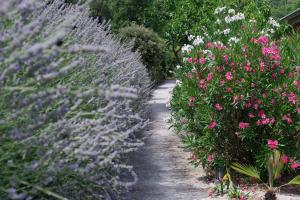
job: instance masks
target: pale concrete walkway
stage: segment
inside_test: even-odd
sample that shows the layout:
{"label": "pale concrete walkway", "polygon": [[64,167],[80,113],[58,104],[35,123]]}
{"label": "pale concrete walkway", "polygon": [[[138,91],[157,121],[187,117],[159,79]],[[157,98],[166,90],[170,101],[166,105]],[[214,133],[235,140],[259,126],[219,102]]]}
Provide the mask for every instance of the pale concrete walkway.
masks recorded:
{"label": "pale concrete walkway", "polygon": [[147,128],[149,129],[143,133],[147,138],[145,142],[145,146],[133,155],[132,160],[132,164],[139,178],[138,184],[131,189],[128,200],[199,200],[207,197],[207,189],[200,189],[204,186],[196,179],[204,174],[200,168],[196,169],[188,163],[189,154],[182,149],[182,145],[179,138],[172,131],[168,129],[170,125],[165,121],[170,115],[170,111],[165,107],[170,97],[169,90],[175,85],[175,81],[167,81],[156,89],[150,102],[152,113],[151,125]]}

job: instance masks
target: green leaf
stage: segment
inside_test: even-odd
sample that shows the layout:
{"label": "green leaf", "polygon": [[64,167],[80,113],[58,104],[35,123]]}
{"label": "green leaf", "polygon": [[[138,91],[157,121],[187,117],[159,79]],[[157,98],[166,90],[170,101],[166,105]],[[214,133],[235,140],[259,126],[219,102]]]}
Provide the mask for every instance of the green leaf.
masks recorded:
{"label": "green leaf", "polygon": [[245,166],[238,163],[232,163],[230,167],[236,171],[245,175],[256,178],[260,180],[261,180],[260,175],[258,171],[255,167],[251,166]]}
{"label": "green leaf", "polygon": [[300,175],[299,175],[294,178],[288,183],[286,184],[289,185],[300,185]]}

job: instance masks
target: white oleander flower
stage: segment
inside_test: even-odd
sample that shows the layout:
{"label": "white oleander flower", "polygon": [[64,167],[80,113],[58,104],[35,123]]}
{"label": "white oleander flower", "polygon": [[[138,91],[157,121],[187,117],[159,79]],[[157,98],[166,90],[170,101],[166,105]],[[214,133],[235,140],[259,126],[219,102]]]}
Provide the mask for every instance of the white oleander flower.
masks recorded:
{"label": "white oleander flower", "polygon": [[189,42],[190,41],[194,40],[195,36],[191,35],[189,35],[188,38]]}
{"label": "white oleander flower", "polygon": [[271,17],[270,16],[268,23],[272,25],[272,26],[277,28],[281,26],[280,25],[276,20]]}
{"label": "white oleander flower", "polygon": [[237,43],[241,40],[240,39],[236,37],[232,37],[229,39],[229,43],[234,44],[232,43]]}
{"label": "white oleander flower", "polygon": [[225,29],[223,32],[224,35],[228,35],[230,33],[230,29]]}
{"label": "white oleander flower", "polygon": [[216,7],[214,14],[219,14],[223,12],[226,8],[227,7],[218,7],[217,9]]}
{"label": "white oleander flower", "polygon": [[237,13],[236,15],[232,16],[227,16],[225,17],[225,21],[226,23],[230,23],[236,21],[242,20],[245,19],[245,15],[242,13]]}
{"label": "white oleander flower", "polygon": [[197,36],[193,43],[194,46],[199,46],[199,45],[204,43],[204,39],[203,41],[204,38],[200,36]]}
{"label": "white oleander flower", "polygon": [[182,49],[182,53],[188,52],[187,53],[191,52],[191,51],[194,47],[191,45],[186,45],[186,44],[182,47],[181,51]]}
{"label": "white oleander flower", "polygon": [[180,86],[182,83],[180,80],[176,80],[176,85]]}
{"label": "white oleander flower", "polygon": [[176,68],[179,69],[182,67],[179,65],[177,65]]}

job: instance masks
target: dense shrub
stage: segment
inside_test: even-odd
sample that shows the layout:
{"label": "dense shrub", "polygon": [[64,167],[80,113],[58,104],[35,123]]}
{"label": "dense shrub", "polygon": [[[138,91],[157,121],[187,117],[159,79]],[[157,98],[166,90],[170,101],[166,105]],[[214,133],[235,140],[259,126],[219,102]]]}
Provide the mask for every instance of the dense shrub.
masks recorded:
{"label": "dense shrub", "polygon": [[268,152],[267,141],[278,141],[283,152],[290,157],[295,157],[300,144],[299,119],[299,72],[300,68],[299,51],[292,43],[299,40],[298,35],[278,40],[273,39],[276,32],[280,30],[280,25],[271,18],[266,21],[262,18],[253,19],[245,19],[245,14],[224,7],[215,9],[216,22],[209,25],[210,32],[201,36],[189,36],[192,44],[183,46],[184,62],[183,66],[179,66],[175,73],[179,83],[174,89],[171,103],[174,126],[184,134],[183,139],[186,145],[193,153],[192,159],[195,164],[202,164],[210,167],[216,164],[228,165],[234,161],[253,164],[264,169],[264,161]]}
{"label": "dense shrub", "polygon": [[150,82],[146,69],[139,60],[139,55],[132,52],[131,47],[124,47],[114,36],[110,34],[108,25],[99,23],[90,18],[85,5],[65,5],[62,0],[47,1],[29,0],[0,0],[0,145],[0,199],[65,199],[114,199],[118,197],[119,191],[137,180],[131,167],[122,162],[123,155],[135,149],[143,143],[135,138],[135,133],[143,128],[147,124],[145,103],[148,99]]}
{"label": "dense shrub", "polygon": [[152,79],[158,82],[162,81],[166,77],[169,70],[172,64],[171,54],[169,52],[163,39],[162,39],[155,33],[151,30],[139,25],[133,24],[131,26],[123,28],[119,30],[120,34],[120,37],[126,40],[134,40],[134,50],[135,50],[141,53],[142,59],[143,64],[147,67]]}

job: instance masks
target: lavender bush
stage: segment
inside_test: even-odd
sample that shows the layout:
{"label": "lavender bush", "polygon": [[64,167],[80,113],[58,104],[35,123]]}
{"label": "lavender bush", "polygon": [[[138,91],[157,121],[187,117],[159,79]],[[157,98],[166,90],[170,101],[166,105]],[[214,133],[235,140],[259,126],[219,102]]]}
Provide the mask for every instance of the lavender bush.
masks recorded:
{"label": "lavender bush", "polygon": [[142,129],[148,122],[146,118],[147,110],[145,104],[147,100],[151,84],[145,68],[139,60],[139,55],[131,52],[131,47],[124,47],[109,31],[110,27],[107,23],[99,24],[96,20],[89,17],[86,5],[72,5],[64,4],[62,0],[41,1],[35,0],[0,0],[0,139],[0,199],[119,199],[121,190],[136,182],[137,178],[131,167],[124,162],[123,155],[134,150],[142,144],[135,136],[136,132]]}

